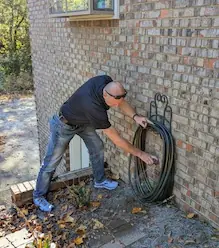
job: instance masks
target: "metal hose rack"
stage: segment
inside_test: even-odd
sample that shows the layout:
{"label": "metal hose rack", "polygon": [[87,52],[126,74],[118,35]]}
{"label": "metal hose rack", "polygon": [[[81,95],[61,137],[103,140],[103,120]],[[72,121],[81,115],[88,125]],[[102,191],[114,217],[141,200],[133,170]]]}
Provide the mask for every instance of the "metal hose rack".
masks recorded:
{"label": "metal hose rack", "polygon": [[[174,174],[175,146],[173,137],[171,132],[172,110],[168,104],[168,100],[166,96],[159,93],[155,95],[154,101],[151,102],[150,107],[150,120],[148,124],[146,129],[139,126],[135,133],[133,141],[133,145],[143,151],[146,149],[145,144],[146,144],[147,132],[150,131],[156,132],[160,137],[162,141],[163,145],[163,158],[161,162],[161,168],[159,177],[157,181],[156,186],[152,185],[150,181],[146,170],[147,166],[142,160],[136,157],[130,156],[129,161],[129,182],[134,193],[138,200],[144,203],[149,203],[162,201],[171,196],[174,183]],[[158,107],[158,102],[161,102],[164,106],[163,114],[159,114]],[[134,167],[132,164],[132,159],[134,159]]]}

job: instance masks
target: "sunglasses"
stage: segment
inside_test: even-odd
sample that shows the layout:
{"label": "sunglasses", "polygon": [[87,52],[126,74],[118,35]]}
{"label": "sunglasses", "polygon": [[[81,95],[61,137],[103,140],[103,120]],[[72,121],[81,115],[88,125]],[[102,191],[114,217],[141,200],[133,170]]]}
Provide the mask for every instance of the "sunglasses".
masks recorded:
{"label": "sunglasses", "polygon": [[123,98],[125,98],[127,94],[127,92],[125,89],[125,93],[123,95],[119,95],[115,96],[111,94],[105,90],[107,94],[114,98],[114,99],[118,99],[116,100]]}

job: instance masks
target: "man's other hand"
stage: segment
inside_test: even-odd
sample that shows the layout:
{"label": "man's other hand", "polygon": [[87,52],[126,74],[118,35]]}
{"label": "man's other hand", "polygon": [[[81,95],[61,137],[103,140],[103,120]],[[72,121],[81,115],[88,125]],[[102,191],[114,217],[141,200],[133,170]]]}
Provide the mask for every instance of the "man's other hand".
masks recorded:
{"label": "man's other hand", "polygon": [[134,117],[135,122],[140,125],[144,128],[148,127],[147,126],[147,118],[143,116],[137,115]]}
{"label": "man's other hand", "polygon": [[158,163],[158,159],[156,157],[142,151],[138,157],[147,164],[149,165],[156,164]]}

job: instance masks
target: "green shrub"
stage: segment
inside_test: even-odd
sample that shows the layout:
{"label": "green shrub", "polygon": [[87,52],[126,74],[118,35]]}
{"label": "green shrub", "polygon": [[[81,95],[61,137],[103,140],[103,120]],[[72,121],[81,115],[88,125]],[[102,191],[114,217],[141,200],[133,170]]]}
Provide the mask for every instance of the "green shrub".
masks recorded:
{"label": "green shrub", "polygon": [[28,92],[33,91],[33,82],[32,75],[26,72],[22,72],[17,76],[13,74],[6,76],[5,77],[2,81],[0,85],[0,93],[15,93],[20,92],[24,93]]}

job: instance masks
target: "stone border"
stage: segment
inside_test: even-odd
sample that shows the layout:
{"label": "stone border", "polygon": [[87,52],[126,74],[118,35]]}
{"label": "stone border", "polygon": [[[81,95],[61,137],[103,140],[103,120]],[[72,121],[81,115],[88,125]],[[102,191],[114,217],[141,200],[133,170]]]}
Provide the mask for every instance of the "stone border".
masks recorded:
{"label": "stone border", "polygon": [[[50,191],[56,191],[57,189],[64,188],[68,185],[77,184],[81,181],[85,180],[93,174],[92,172],[92,168],[88,167],[90,168],[81,169],[76,171],[70,172],[68,172],[57,177],[57,180],[51,182]],[[33,181],[28,181],[21,183],[19,183],[10,187],[12,201],[15,205],[19,207],[25,204],[26,203],[32,202],[32,194],[36,184],[36,180],[31,180]]]}

